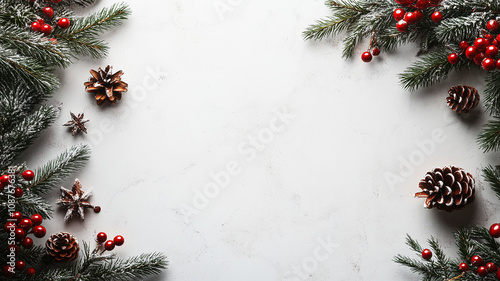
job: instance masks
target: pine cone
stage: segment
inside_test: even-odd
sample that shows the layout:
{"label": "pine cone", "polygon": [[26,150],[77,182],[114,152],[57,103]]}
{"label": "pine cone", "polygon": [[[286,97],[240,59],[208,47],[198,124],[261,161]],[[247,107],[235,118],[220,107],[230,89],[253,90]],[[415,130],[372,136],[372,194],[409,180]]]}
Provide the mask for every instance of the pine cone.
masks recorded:
{"label": "pine cone", "polygon": [[86,91],[94,94],[98,105],[102,105],[108,99],[112,104],[116,104],[116,100],[120,100],[122,96],[122,93],[127,92],[128,84],[120,80],[123,73],[121,70],[113,74],[112,71],[112,67],[108,65],[104,71],[99,67],[98,71],[93,70],[89,70],[92,76],[89,81],[84,83]]}
{"label": "pine cone", "polygon": [[475,88],[468,86],[464,86],[461,85],[450,88],[448,92],[450,97],[447,97],[447,103],[450,108],[458,113],[467,113],[474,109],[478,105],[480,98],[478,92]]}
{"label": "pine cone", "polygon": [[471,174],[467,173],[461,168],[453,166],[447,166],[443,168],[434,168],[434,170],[427,173],[425,178],[421,179],[419,186],[423,191],[415,194],[415,197],[426,198],[424,205],[424,207],[430,209],[434,207],[450,212],[462,208],[467,204],[473,201],[475,194],[475,181]]}
{"label": "pine cone", "polygon": [[74,236],[69,233],[65,232],[60,232],[54,234],[50,236],[46,242],[46,253],[53,258],[56,262],[68,262],[74,260],[78,256],[79,250],[79,246],[78,242]]}

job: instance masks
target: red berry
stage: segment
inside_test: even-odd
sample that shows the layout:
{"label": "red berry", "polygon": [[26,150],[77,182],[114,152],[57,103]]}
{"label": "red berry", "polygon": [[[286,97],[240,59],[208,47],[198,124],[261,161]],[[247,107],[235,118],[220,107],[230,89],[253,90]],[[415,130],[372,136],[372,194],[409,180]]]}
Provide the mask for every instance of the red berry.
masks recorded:
{"label": "red berry", "polygon": [[463,272],[465,272],[469,270],[469,267],[467,263],[461,263],[459,266],[459,270]]}
{"label": "red berry", "polygon": [[462,41],[459,43],[459,47],[461,50],[465,50],[469,45],[467,41]]}
{"label": "red berry", "polygon": [[29,181],[33,180],[34,176],[34,172],[30,170],[27,170],[22,173],[22,177],[27,181]]}
{"label": "red berry", "polygon": [[396,26],[398,30],[398,31],[402,32],[406,32],[408,29],[408,24],[405,20],[402,20],[398,21]]}
{"label": "red berry", "polygon": [[113,239],[114,243],[116,246],[120,246],[124,244],[124,238],[120,235],[117,236],[113,238],[115,239]]}
{"label": "red berry", "polygon": [[37,20],[40,25],[43,26],[45,24],[45,20],[41,18]]}
{"label": "red berry", "polygon": [[483,60],[486,58],[485,54],[481,52],[482,53],[477,54],[474,58],[474,63],[478,65],[482,65]]}
{"label": "red berry", "polygon": [[455,53],[451,53],[450,55],[449,53],[448,60],[450,64],[457,64],[459,61],[459,55]]}
{"label": "red berry", "polygon": [[31,216],[31,220],[34,226],[40,225],[43,221],[43,219],[41,215],[39,214],[35,214]]}
{"label": "red berry", "polygon": [[102,243],[106,241],[107,239],[107,234],[103,232],[101,232],[97,234],[97,241],[100,243]]}
{"label": "red berry", "polygon": [[471,259],[471,263],[475,266],[480,266],[484,263],[481,257],[477,255],[474,255]]}
{"label": "red berry", "polygon": [[57,25],[62,28],[65,29],[66,29],[70,26],[70,22],[69,19],[65,18],[61,18],[58,22]]}
{"label": "red berry", "polygon": [[34,268],[28,268],[26,272],[26,274],[30,276],[34,276],[34,275],[36,272]]}
{"label": "red berry", "polygon": [[15,222],[7,222],[5,226],[5,230],[8,232],[10,232],[14,230],[15,230],[15,229],[17,226]]}
{"label": "red berry", "polygon": [[21,212],[15,212],[13,213],[12,213],[11,217],[12,219],[16,219],[18,224],[19,223],[20,223],[23,218],[23,216]]}
{"label": "red berry", "polygon": [[2,271],[4,275],[8,277],[12,277],[14,275],[15,271],[15,270],[12,266],[8,265],[6,265],[3,269]]}
{"label": "red berry", "polygon": [[54,15],[54,12],[52,8],[47,6],[48,7],[43,8],[43,12],[45,16],[50,18],[51,17]]}
{"label": "red berry", "polygon": [[18,270],[21,271],[25,269],[26,265],[27,264],[23,261],[21,260],[17,260],[19,261],[16,261],[15,267],[17,271]]}
{"label": "red berry", "polygon": [[32,231],[35,237],[40,238],[44,237],[46,233],[46,231],[45,227],[44,227],[40,225],[33,227],[33,229]]}
{"label": "red berry", "polygon": [[500,224],[496,223],[492,225],[491,226],[489,230],[490,235],[495,238],[499,238],[500,236]]}
{"label": "red berry", "polygon": [[486,34],[485,36],[484,34],[484,38],[489,41],[488,42],[490,45],[492,41],[496,39],[495,38],[494,36],[490,34]]}
{"label": "red berry", "polygon": [[417,22],[421,20],[424,16],[423,12],[420,10],[416,10],[413,12],[416,18],[416,20]]}
{"label": "red berry", "polygon": [[24,230],[20,228],[16,228],[15,233],[16,242],[17,241],[22,241],[25,237],[25,232]]}
{"label": "red berry", "polygon": [[405,11],[403,9],[399,8],[397,9],[395,9],[393,13],[393,16],[396,21],[399,21],[403,19],[405,14]]}
{"label": "red berry", "polygon": [[36,32],[39,32],[41,28],[41,26],[39,22],[32,22],[31,25],[31,29]]}
{"label": "red berry", "polygon": [[486,276],[488,274],[488,270],[487,270],[486,266],[480,266],[477,270],[478,275],[482,277]]}
{"label": "red berry", "polygon": [[493,273],[497,272],[498,271],[498,267],[494,264],[496,263],[490,262],[486,264],[486,269],[487,267],[488,272]]}
{"label": "red berry", "polygon": [[372,60],[372,56],[370,52],[364,52],[361,57],[364,62],[370,62]]}
{"label": "red berry", "polygon": [[488,71],[491,71],[495,69],[496,67],[496,63],[497,61],[493,59],[489,58],[485,58],[482,63],[483,70],[484,69]]}
{"label": "red berry", "polygon": [[500,269],[499,269],[496,274],[497,279],[500,279]]}
{"label": "red berry", "polygon": [[52,32],[52,28],[49,24],[46,24],[42,25],[42,26],[40,31],[46,35],[48,35]]}
{"label": "red berry", "polygon": [[416,23],[418,20],[417,15],[413,12],[407,12],[404,17],[404,19],[407,23],[411,25],[412,24]]}
{"label": "red berry", "polygon": [[104,247],[106,250],[110,251],[114,249],[115,248],[115,244],[113,240],[109,240],[105,242]]}
{"label": "red berry", "polygon": [[93,209],[95,213],[100,213],[101,211],[101,207],[99,206],[95,206]]}
{"label": "red berry", "polygon": [[498,60],[497,60],[496,64],[496,68],[500,70],[500,59]]}
{"label": "red berry", "polygon": [[10,176],[8,175],[2,175],[0,178],[0,183],[4,186],[8,186],[10,183]]}
{"label": "red berry", "polygon": [[23,191],[22,189],[18,187],[19,188],[15,188],[14,195],[14,197],[19,198],[23,196]]}
{"label": "red berry", "polygon": [[416,1],[414,0],[395,0],[396,3],[406,6],[408,6],[414,3]]}
{"label": "red berry", "polygon": [[32,227],[33,225],[31,220],[27,218],[24,219],[23,218],[19,224],[19,227],[23,229],[25,232],[29,232],[29,231]]}
{"label": "red berry", "polygon": [[474,45],[477,49],[481,51],[485,49],[488,45],[489,44],[488,40],[487,40],[484,38],[477,38],[474,43]]}
{"label": "red berry", "polygon": [[418,9],[422,9],[422,10],[428,7],[429,6],[429,2],[426,0],[418,0],[415,5]]}
{"label": "red berry", "polygon": [[21,242],[21,245],[26,249],[30,249],[33,245],[33,239],[29,237],[25,237]]}
{"label": "red berry", "polygon": [[468,46],[465,52],[466,57],[470,59],[475,59],[473,58],[477,55],[478,51],[477,48],[473,46],[469,46],[469,48]]}
{"label": "red berry", "polygon": [[499,22],[496,20],[492,20],[494,19],[490,20],[489,20],[487,24],[487,29],[492,32],[495,31],[499,28]]}
{"label": "red berry", "polygon": [[424,249],[422,252],[422,258],[426,260],[430,260],[432,257],[432,252],[428,249]]}
{"label": "red berry", "polygon": [[436,11],[431,15],[431,19],[435,22],[438,23],[442,21],[443,17],[442,13],[440,11]]}
{"label": "red berry", "polygon": [[378,56],[380,53],[380,49],[376,47],[372,50],[373,57],[374,56]]}

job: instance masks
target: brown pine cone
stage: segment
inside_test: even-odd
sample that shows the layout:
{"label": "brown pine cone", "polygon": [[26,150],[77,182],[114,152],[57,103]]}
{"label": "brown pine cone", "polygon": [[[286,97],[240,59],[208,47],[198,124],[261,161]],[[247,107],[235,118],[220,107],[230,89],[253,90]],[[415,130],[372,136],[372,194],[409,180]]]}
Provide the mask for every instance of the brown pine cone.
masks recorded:
{"label": "brown pine cone", "polygon": [[419,186],[423,191],[415,194],[415,197],[426,198],[424,205],[424,207],[430,209],[434,207],[448,212],[462,208],[467,204],[473,201],[475,194],[475,181],[471,174],[467,173],[461,168],[453,166],[447,166],[443,168],[436,168],[426,174],[425,178],[421,179]]}
{"label": "brown pine cone", "polygon": [[478,105],[480,98],[478,91],[474,88],[469,86],[465,86],[459,85],[452,88],[448,91],[449,95],[446,99],[449,107],[458,113],[467,113],[474,109]]}
{"label": "brown pine cone", "polygon": [[103,71],[100,67],[97,71],[93,70],[89,70],[93,77],[90,77],[89,82],[84,83],[86,91],[95,95],[96,100],[98,105],[102,105],[108,99],[113,105],[116,104],[116,100],[120,100],[122,96],[122,93],[127,92],[128,84],[120,80],[123,73],[121,70],[115,73],[112,72],[112,68],[109,64]]}
{"label": "brown pine cone", "polygon": [[74,260],[78,256],[79,250],[79,246],[78,242],[74,236],[69,233],[65,232],[60,232],[54,234],[50,236],[46,242],[46,253],[53,258],[56,262],[68,262]]}

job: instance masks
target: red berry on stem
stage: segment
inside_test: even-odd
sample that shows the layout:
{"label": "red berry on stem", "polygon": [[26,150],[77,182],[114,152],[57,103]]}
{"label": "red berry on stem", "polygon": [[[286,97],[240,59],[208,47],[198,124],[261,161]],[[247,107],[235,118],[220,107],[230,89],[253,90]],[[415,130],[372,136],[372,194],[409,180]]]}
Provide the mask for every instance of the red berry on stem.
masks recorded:
{"label": "red berry on stem", "polygon": [[494,32],[492,31],[496,31],[499,27],[499,22],[496,20],[492,20],[494,19],[490,20],[489,20],[487,24],[487,28],[488,30]]}
{"label": "red berry on stem", "polygon": [[103,232],[101,232],[97,234],[97,241],[100,243],[102,243],[106,241],[107,239],[107,234]]}
{"label": "red berry on stem", "polygon": [[42,26],[40,31],[46,35],[48,35],[52,32],[52,28],[49,24],[46,24],[42,25]]}
{"label": "red berry on stem", "polygon": [[497,60],[496,64],[496,68],[500,70],[500,59],[498,60]]}
{"label": "red berry on stem", "polygon": [[432,257],[432,252],[428,249],[424,249],[422,252],[422,258],[426,260],[430,260]]}
{"label": "red berry on stem", "polygon": [[416,18],[416,20],[417,22],[421,20],[424,16],[423,12],[419,10],[416,10],[413,12]]}
{"label": "red berry on stem", "polygon": [[21,245],[26,249],[30,249],[33,245],[33,239],[29,237],[25,237],[21,242]]}
{"label": "red berry on stem", "polygon": [[30,170],[27,170],[22,173],[22,177],[27,181],[29,181],[33,180],[34,176],[34,172]]}
{"label": "red berry on stem", "polygon": [[416,23],[418,20],[417,15],[413,12],[407,12],[404,17],[404,19],[407,23],[411,25],[412,24]]}
{"label": "red berry on stem", "polygon": [[370,52],[364,52],[361,56],[362,60],[365,62],[370,62],[372,60],[372,56]]}
{"label": "red berry on stem", "polygon": [[393,16],[396,21],[399,21],[403,19],[405,14],[405,11],[403,9],[399,8],[397,9],[395,9],[393,13]]}
{"label": "red berry on stem", "polygon": [[471,263],[475,266],[479,266],[483,264],[484,263],[481,257],[477,255],[474,255],[471,259]]}
{"label": "red berry on stem", "polygon": [[16,219],[18,224],[19,223],[20,223],[23,218],[23,216],[21,212],[15,211],[17,212],[12,213],[11,217],[12,219]]}
{"label": "red berry on stem", "polygon": [[70,22],[69,19],[65,18],[61,18],[58,22],[57,25],[62,28],[65,29],[66,29],[70,26]]}
{"label": "red berry on stem", "polygon": [[105,242],[104,247],[106,250],[110,251],[114,249],[115,248],[115,244],[113,240],[109,240]]}
{"label": "red berry on stem", "polygon": [[113,240],[115,245],[118,246],[120,246],[124,244],[124,239],[121,235],[117,235]]}
{"label": "red berry on stem", "polygon": [[54,15],[54,12],[52,8],[47,6],[48,7],[43,8],[43,12],[45,16],[50,18],[51,17]]}
{"label": "red berry on stem", "polygon": [[491,71],[495,69],[496,67],[496,63],[497,61],[493,59],[489,58],[485,58],[482,63],[482,67],[487,71]]}
{"label": "red berry on stem", "polygon": [[459,47],[461,50],[465,50],[469,45],[467,41],[462,41],[459,43]]}
{"label": "red berry on stem", "polygon": [[32,231],[35,237],[40,238],[44,237],[46,233],[46,231],[45,227],[44,227],[40,225],[33,227],[33,229]]}
{"label": "red berry on stem", "polygon": [[396,25],[396,26],[398,30],[398,31],[402,32],[406,32],[408,29],[408,23],[404,20],[400,20]]}
{"label": "red berry on stem", "polygon": [[2,271],[4,275],[8,277],[12,277],[14,275],[15,271],[15,270],[12,266],[8,265],[6,265],[3,269]]}
{"label": "red berry on stem", "polygon": [[19,198],[23,196],[23,191],[22,189],[18,187],[19,188],[15,188],[14,195],[14,197]]}
{"label": "red berry on stem", "polygon": [[15,222],[7,222],[5,226],[5,230],[8,232],[10,232],[14,230],[15,230],[15,229],[17,226]]}
{"label": "red berry on stem", "polygon": [[442,21],[443,17],[442,13],[440,11],[436,11],[431,15],[431,19],[435,22],[438,23]]}
{"label": "red berry on stem", "polygon": [[474,43],[474,45],[477,49],[481,51],[485,49],[488,45],[489,44],[488,40],[487,40],[484,38],[477,38]]}
{"label": "red berry on stem", "polygon": [[422,10],[428,7],[429,6],[429,2],[426,0],[418,0],[415,5],[418,9],[422,9]]}
{"label": "red berry on stem", "polygon": [[45,20],[41,18],[37,20],[40,25],[43,26],[45,24]]}
{"label": "red berry on stem", "polygon": [[478,51],[477,48],[473,46],[469,46],[469,48],[468,46],[465,52],[466,57],[470,59],[475,59],[473,58],[477,55]]}
{"label": "red berry on stem", "polygon": [[23,261],[21,260],[17,260],[19,261],[16,261],[15,267],[17,271],[18,270],[21,271],[25,269],[26,265],[27,264]]}
{"label": "red berry on stem", "polygon": [[28,268],[26,272],[26,274],[30,276],[34,276],[34,275],[36,272],[34,268]]}
{"label": "red berry on stem", "polygon": [[477,270],[478,275],[482,277],[486,276],[488,274],[488,270],[487,270],[486,266],[480,266]]}
{"label": "red berry on stem", "polygon": [[31,25],[31,29],[36,32],[39,32],[41,28],[41,26],[39,22],[32,22]]}
{"label": "red berry on stem", "polygon": [[495,41],[495,37],[494,36],[490,34],[486,34],[485,36],[484,34],[484,37],[488,42],[490,45],[494,39]]}
{"label": "red berry on stem", "polygon": [[496,223],[492,225],[491,226],[489,230],[490,235],[495,238],[499,238],[500,236],[500,224],[498,223]]}
{"label": "red berry on stem", "polygon": [[491,58],[493,58],[497,56],[499,52],[499,51],[498,47],[494,46],[495,45],[491,45],[487,47],[485,53],[486,57]]}
{"label": "red berry on stem", "polygon": [[469,270],[469,267],[467,263],[461,263],[459,266],[459,270],[463,272],[465,272]]}
{"label": "red berry on stem", "polygon": [[95,206],[93,209],[95,213],[100,213],[101,211],[101,207],[99,206]]}
{"label": "red berry on stem", "polygon": [[27,218],[24,219],[23,218],[19,224],[19,227],[23,229],[26,232],[30,232],[28,231],[32,228],[33,224],[31,220]]}
{"label": "red berry on stem", "polygon": [[483,60],[486,58],[484,53],[480,52],[482,53],[477,54],[474,58],[474,63],[478,65],[482,65]]}
{"label": "red berry on stem", "polygon": [[450,55],[449,53],[448,60],[450,64],[457,64],[459,61],[459,55],[455,53],[451,53]]}
{"label": "red berry on stem", "polygon": [[19,228],[18,227],[15,231],[15,235],[16,241],[22,241],[25,237],[25,231],[23,229]]}
{"label": "red berry on stem", "polygon": [[490,262],[486,264],[486,269],[487,267],[488,272],[493,273],[494,273],[498,271],[498,268],[495,263],[491,262]]}
{"label": "red berry on stem", "polygon": [[378,56],[380,53],[380,49],[376,47],[372,50],[373,57],[374,56]]}
{"label": "red berry on stem", "polygon": [[4,186],[6,186],[10,184],[10,176],[8,175],[2,175],[0,178],[0,183]]}
{"label": "red berry on stem", "polygon": [[39,214],[35,214],[31,216],[31,220],[34,226],[40,225],[43,221],[43,219],[41,215]]}

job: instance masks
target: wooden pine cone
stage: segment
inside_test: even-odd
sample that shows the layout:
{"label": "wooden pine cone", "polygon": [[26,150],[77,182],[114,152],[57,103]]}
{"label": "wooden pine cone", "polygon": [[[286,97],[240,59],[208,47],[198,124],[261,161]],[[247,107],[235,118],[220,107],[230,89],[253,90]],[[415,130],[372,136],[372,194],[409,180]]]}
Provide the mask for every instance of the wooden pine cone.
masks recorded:
{"label": "wooden pine cone", "polygon": [[80,248],[77,240],[72,234],[65,232],[60,232],[51,235],[46,242],[46,253],[56,261],[59,262],[68,262],[73,260],[77,258]]}
{"label": "wooden pine cone", "polygon": [[446,100],[449,107],[458,113],[467,113],[474,109],[478,105],[480,98],[478,92],[475,88],[468,86],[464,86],[461,85],[450,88],[448,92],[449,94]]}

